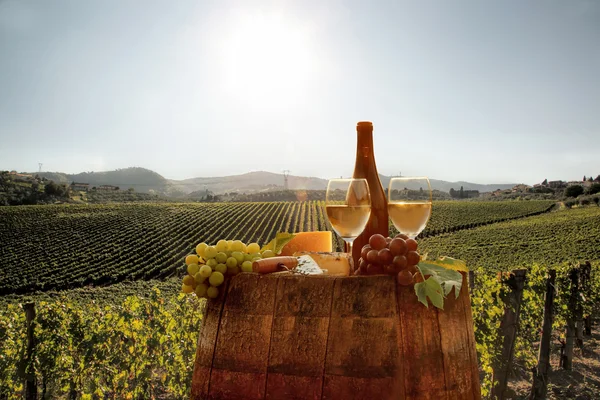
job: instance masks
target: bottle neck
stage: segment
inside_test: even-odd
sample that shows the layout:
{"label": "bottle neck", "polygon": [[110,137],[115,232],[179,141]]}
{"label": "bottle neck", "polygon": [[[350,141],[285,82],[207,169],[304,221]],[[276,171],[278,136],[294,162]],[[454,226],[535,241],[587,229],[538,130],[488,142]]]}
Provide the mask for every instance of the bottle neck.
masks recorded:
{"label": "bottle neck", "polygon": [[372,129],[359,129],[357,132],[357,146],[355,167],[354,176],[357,177],[367,178],[367,174],[372,171],[376,171],[373,144],[373,134]]}

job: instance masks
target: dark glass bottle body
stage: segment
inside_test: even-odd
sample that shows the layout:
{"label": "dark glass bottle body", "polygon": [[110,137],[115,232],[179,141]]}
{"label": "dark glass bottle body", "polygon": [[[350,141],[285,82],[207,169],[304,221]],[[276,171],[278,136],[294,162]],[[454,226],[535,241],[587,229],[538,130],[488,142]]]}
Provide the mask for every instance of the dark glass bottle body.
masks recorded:
{"label": "dark glass bottle body", "polygon": [[361,252],[363,246],[368,243],[370,237],[375,234],[380,234],[387,238],[389,234],[387,199],[378,174],[374,155],[373,140],[373,123],[364,121],[357,124],[357,147],[355,167],[353,175],[353,178],[364,178],[368,182],[371,199],[371,214],[368,222],[364,230],[353,242],[352,255],[356,269],[358,266],[358,262]]}

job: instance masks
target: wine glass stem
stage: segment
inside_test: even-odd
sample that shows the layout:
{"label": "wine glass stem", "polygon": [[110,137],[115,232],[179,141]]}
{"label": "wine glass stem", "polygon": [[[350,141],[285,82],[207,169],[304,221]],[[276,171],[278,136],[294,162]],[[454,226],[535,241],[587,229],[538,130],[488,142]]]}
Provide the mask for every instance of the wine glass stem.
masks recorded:
{"label": "wine glass stem", "polygon": [[346,244],[347,242],[348,252],[351,256],[352,255],[352,251],[353,243],[352,241],[347,241]]}

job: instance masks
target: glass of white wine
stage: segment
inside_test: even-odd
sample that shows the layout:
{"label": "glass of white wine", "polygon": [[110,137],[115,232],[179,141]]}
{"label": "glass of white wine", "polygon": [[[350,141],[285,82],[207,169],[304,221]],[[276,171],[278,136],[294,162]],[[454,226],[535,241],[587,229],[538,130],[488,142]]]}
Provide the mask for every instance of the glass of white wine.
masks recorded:
{"label": "glass of white wine", "polygon": [[431,214],[432,202],[432,192],[430,183],[428,177],[397,177],[391,179],[388,189],[388,214],[394,225],[399,232],[413,239],[423,231],[426,226]]}
{"label": "glass of white wine", "polygon": [[326,195],[326,211],[328,219],[334,230],[348,245],[348,251],[352,254],[352,243],[363,231],[369,219],[371,212],[371,199],[368,184],[366,179],[335,179],[329,180]]}

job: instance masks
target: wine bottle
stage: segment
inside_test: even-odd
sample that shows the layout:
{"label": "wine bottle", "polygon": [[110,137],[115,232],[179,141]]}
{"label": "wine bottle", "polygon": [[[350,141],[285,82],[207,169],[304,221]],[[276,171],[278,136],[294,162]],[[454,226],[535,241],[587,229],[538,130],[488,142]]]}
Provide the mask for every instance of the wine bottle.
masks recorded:
{"label": "wine bottle", "polygon": [[375,234],[380,234],[387,238],[389,234],[387,199],[378,174],[374,156],[373,135],[373,126],[371,122],[365,121],[357,122],[357,149],[355,166],[353,178],[362,178],[367,180],[371,198],[371,214],[368,222],[362,233],[354,240],[352,248],[352,256],[356,269],[361,253],[362,247],[368,243],[370,237]]}

